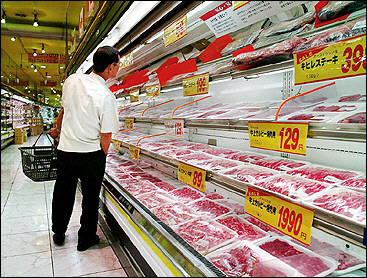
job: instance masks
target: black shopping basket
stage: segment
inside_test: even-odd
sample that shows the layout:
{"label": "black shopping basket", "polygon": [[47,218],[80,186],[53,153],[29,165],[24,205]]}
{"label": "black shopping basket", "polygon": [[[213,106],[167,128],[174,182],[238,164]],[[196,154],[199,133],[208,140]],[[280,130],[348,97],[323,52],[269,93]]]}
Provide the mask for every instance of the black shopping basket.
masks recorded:
{"label": "black shopping basket", "polygon": [[57,162],[56,145],[55,147],[46,132],[46,136],[50,141],[52,146],[35,146],[37,142],[43,133],[41,133],[38,137],[33,146],[27,147],[18,147],[21,152],[22,163],[23,173],[29,178],[34,181],[40,181],[55,180],[57,176],[56,174],[57,168]]}

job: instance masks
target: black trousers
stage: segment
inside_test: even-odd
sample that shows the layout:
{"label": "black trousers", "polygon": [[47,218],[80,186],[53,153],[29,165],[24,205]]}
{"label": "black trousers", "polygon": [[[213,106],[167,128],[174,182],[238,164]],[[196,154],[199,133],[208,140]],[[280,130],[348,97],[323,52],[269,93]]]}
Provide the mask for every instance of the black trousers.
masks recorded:
{"label": "black trousers", "polygon": [[54,186],[52,205],[52,231],[55,233],[65,233],[67,229],[72,213],[75,200],[75,196],[78,179],[81,181],[82,201],[82,212],[80,220],[81,227],[78,231],[78,238],[89,238],[96,235],[98,220],[99,195],[105,170],[106,156],[102,149],[98,151],[87,153],[82,153],[66,152],[58,150],[57,157],[57,179]]}

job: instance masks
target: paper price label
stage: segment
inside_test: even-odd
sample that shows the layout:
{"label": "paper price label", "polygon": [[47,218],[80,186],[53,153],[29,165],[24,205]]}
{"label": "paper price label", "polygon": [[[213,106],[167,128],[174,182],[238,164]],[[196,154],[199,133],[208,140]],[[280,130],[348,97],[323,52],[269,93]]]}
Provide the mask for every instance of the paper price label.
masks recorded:
{"label": "paper price label", "polygon": [[183,137],[184,133],[184,120],[182,119],[166,119],[164,120],[165,130],[166,134],[175,136],[179,137]]}
{"label": "paper price label", "polygon": [[121,66],[122,69],[127,67],[133,64],[134,62],[133,58],[133,54],[132,52],[120,58]]}
{"label": "paper price label", "polygon": [[126,129],[134,129],[134,118],[126,118],[125,121],[125,125]]}
{"label": "paper price label", "polygon": [[187,16],[185,15],[179,19],[172,23],[171,25],[164,29],[164,33],[163,36],[165,47],[167,47],[177,41],[181,39],[187,35]]}
{"label": "paper price label", "polygon": [[205,73],[207,74],[198,75],[190,77],[183,79],[183,96],[190,96],[203,94],[207,94],[209,90],[209,73]]}
{"label": "paper price label", "polygon": [[138,102],[139,100],[139,89],[135,90],[130,92],[130,103],[134,102]]}
{"label": "paper price label", "polygon": [[159,83],[158,85],[155,85],[146,87],[146,99],[150,99],[155,98],[160,96],[160,91],[161,87]]}
{"label": "paper price label", "polygon": [[248,121],[248,130],[250,142],[250,147],[256,148],[277,151],[296,154],[302,155],[306,155],[306,142],[308,130],[308,123],[299,123],[277,122],[252,122]]}
{"label": "paper price label", "polygon": [[206,171],[202,169],[193,166],[182,162],[179,162],[178,169],[178,180],[186,184],[191,186],[196,189],[200,191],[205,192],[205,187]]}
{"label": "paper price label", "polygon": [[311,230],[314,214],[313,210],[305,207],[285,200],[249,186],[247,188],[245,203],[245,212],[251,215],[265,223],[275,228],[285,234],[305,244],[310,245],[311,235]]}
{"label": "paper price label", "polygon": [[121,142],[117,140],[113,140],[113,150],[119,153],[120,148],[121,144]]}
{"label": "paper price label", "polygon": [[348,77],[362,75],[366,75],[366,34],[331,44],[321,46],[294,53],[295,85],[310,83],[321,81]]}
{"label": "paper price label", "polygon": [[139,161],[140,149],[140,148],[132,146],[133,145],[129,145],[129,157],[134,160]]}

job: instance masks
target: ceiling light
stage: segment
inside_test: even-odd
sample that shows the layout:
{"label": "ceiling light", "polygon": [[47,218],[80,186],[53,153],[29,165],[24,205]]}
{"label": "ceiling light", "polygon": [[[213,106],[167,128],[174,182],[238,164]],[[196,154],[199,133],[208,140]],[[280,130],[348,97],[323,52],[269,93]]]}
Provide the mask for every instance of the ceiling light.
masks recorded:
{"label": "ceiling light", "polygon": [[11,41],[13,41],[13,43],[16,39],[16,37],[14,35],[12,38],[11,36]]}
{"label": "ceiling light", "polygon": [[43,69],[47,67],[45,65],[41,65],[40,68],[44,68]]}
{"label": "ceiling light", "polygon": [[45,53],[44,47],[44,43],[42,43],[42,53]]}
{"label": "ceiling light", "polygon": [[34,17],[33,26],[36,27],[38,26],[38,22],[37,15],[35,12]]}
{"label": "ceiling light", "polygon": [[35,65],[34,68],[34,72],[37,72],[37,69]]}
{"label": "ceiling light", "polygon": [[32,63],[30,67],[33,68],[34,66]]}
{"label": "ceiling light", "polygon": [[3,10],[1,22],[2,24],[5,23],[6,23],[6,21],[7,17],[5,13],[5,10]]}
{"label": "ceiling light", "polygon": [[36,57],[37,55],[35,48],[33,51],[33,56]]}

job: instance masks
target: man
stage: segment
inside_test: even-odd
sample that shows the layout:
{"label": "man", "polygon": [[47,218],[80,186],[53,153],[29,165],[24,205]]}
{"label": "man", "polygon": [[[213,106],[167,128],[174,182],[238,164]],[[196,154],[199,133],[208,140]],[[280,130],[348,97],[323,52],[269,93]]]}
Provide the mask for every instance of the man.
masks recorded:
{"label": "man", "polygon": [[105,83],[108,79],[115,77],[119,69],[119,58],[118,50],[108,45],[97,49],[93,57],[93,71],[89,74],[73,74],[68,77],[63,85],[62,106],[57,119],[56,127],[50,130],[50,134],[54,139],[60,134],[57,157],[58,158],[57,179],[54,186],[52,206],[52,222],[53,240],[56,245],[63,245],[65,238],[65,234],[73,209],[78,178],[81,182],[82,200],[82,212],[80,220],[81,227],[78,231],[78,240],[77,251],[83,251],[98,243],[99,239],[97,234],[99,195],[105,169],[106,157],[111,141],[112,132],[118,132],[118,117],[116,99]]}

